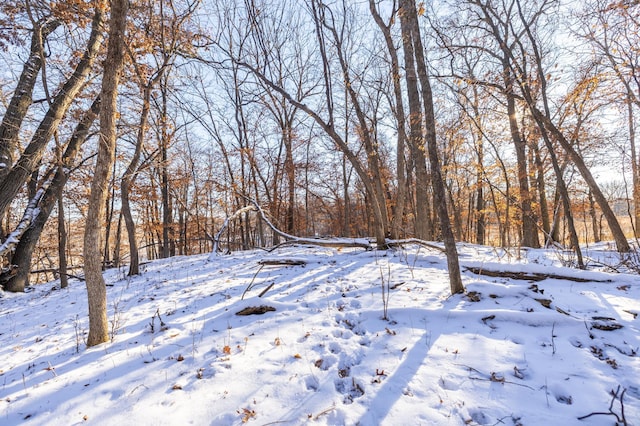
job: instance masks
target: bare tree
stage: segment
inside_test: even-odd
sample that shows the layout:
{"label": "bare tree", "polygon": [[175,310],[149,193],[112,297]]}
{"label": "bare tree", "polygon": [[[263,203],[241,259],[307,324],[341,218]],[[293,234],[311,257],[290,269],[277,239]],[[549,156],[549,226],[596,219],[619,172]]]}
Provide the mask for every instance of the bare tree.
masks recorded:
{"label": "bare tree", "polygon": [[[391,234],[392,238],[396,239],[400,238],[404,215],[407,193],[407,185],[405,152],[406,148],[407,136],[405,121],[406,117],[401,83],[401,73],[399,60],[391,29],[393,23],[397,17],[397,9],[394,2],[391,13],[388,19],[388,23],[385,23],[377,8],[374,0],[369,0],[369,10],[382,33],[390,60],[389,64],[393,86],[393,96],[395,103],[394,113],[396,118],[397,129],[396,158],[397,191],[391,224]],[[429,209],[427,207],[419,210],[429,214]],[[430,231],[432,226],[426,227]]]}
{"label": "bare tree", "polygon": [[[587,184],[607,220],[619,252],[630,252],[630,247],[617,219],[606,198],[603,194],[581,155],[570,142],[561,129],[553,122],[549,108],[549,103],[547,99],[547,87],[549,76],[542,67],[542,59],[537,42],[532,33],[532,28],[537,18],[545,12],[546,0],[533,16],[528,18],[524,16],[519,0],[515,0],[515,6],[518,10],[518,15],[523,25],[523,37],[526,36],[531,44],[531,49],[534,53],[537,83],[533,85],[531,81],[527,80],[526,63],[517,61],[512,51],[508,52],[510,56],[510,66],[514,74],[518,77],[517,81],[524,99],[534,118],[540,125],[544,135],[545,130],[556,140],[569,156]],[[542,96],[542,108],[538,107],[537,97],[532,88],[539,86]],[[579,250],[576,234],[571,236],[574,249]],[[568,195],[564,194],[566,214],[569,201]],[[518,39],[519,46],[521,51],[525,51],[522,40]],[[559,168],[555,167],[556,174],[560,173]]]}
{"label": "bare tree", "polygon": [[87,341],[88,346],[97,345],[108,341],[108,329],[106,287],[102,273],[101,241],[102,237],[102,223],[104,219],[104,207],[107,196],[107,187],[115,159],[116,135],[116,126],[118,85],[124,62],[124,39],[128,6],[128,0],[112,0],[111,5],[111,14],[109,28],[109,38],[101,91],[102,107],[100,114],[100,132],[98,152],[91,188],[84,239],[84,255],[85,263],[84,268],[88,297],[90,326]]}
{"label": "bare tree", "polygon": [[614,102],[626,104],[627,121],[632,179],[635,216],[634,233],[636,238],[640,238],[640,158],[637,153],[635,130],[634,108],[640,108],[640,53],[637,48],[640,41],[640,35],[638,28],[640,17],[637,4],[633,5],[622,2],[607,0],[598,0],[585,3],[580,18],[580,25],[576,26],[576,33],[594,48],[595,61],[603,66],[606,71],[600,74],[598,78],[615,83],[614,88],[606,93],[613,97]]}
{"label": "bare tree", "polygon": [[[437,211],[442,235],[446,251],[451,293],[455,294],[464,292],[464,287],[462,283],[455,239],[451,226],[448,212],[446,192],[441,169],[436,137],[436,129],[433,99],[431,86],[418,20],[418,12],[416,7],[415,0],[401,0],[400,5],[401,9],[400,16],[403,29],[403,43],[412,44],[417,74],[420,84],[420,93],[422,97],[426,142],[431,169],[431,177]],[[416,96],[419,94],[408,90],[408,96]]]}

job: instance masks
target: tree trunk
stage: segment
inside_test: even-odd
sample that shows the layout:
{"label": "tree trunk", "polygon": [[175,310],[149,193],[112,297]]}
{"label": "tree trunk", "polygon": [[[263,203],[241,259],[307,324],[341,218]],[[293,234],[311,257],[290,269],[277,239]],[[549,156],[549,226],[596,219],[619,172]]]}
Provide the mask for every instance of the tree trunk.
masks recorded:
{"label": "tree trunk", "polygon": [[36,130],[29,144],[25,149],[18,161],[0,182],[0,212],[4,212],[21,189],[28,178],[40,163],[46,147],[65,114],[86,82],[86,78],[97,55],[102,39],[101,31],[103,12],[97,7],[92,24],[91,34],[84,54],[71,76],[64,84],[53,100],[49,109]]}
{"label": "tree trunk", "polygon": [[635,218],[634,229],[634,235],[636,239],[640,238],[640,165],[638,162],[635,140],[635,125],[632,100],[629,96],[627,99],[628,115],[628,125],[631,159],[633,190],[634,220]]}
{"label": "tree trunk", "polygon": [[517,120],[515,97],[513,90],[514,81],[509,68],[509,60],[506,56],[503,60],[503,69],[508,118],[511,137],[516,152],[517,168],[517,175],[519,186],[521,217],[521,245],[527,247],[538,248],[540,245],[538,237],[535,217],[531,205],[531,194],[529,188],[526,149],[526,145],[521,136],[518,125]]}
{"label": "tree trunk", "polygon": [[[537,76],[537,82],[540,86],[544,108],[544,112],[538,108],[531,90],[531,83],[523,79],[526,73],[523,67],[511,62],[514,69],[520,76],[519,83],[522,94],[533,116],[539,124],[543,126],[549,133],[562,147],[569,156],[587,184],[608,222],[619,252],[630,252],[630,246],[614,213],[581,156],[573,147],[558,127],[552,122],[547,99],[547,77],[542,67],[542,55],[538,48],[538,43],[531,30],[533,24],[529,22],[524,16],[520,1],[516,1],[520,19],[525,25],[525,30],[530,42],[534,54]],[[513,60],[513,52],[507,50],[503,53],[510,55]]]}
{"label": "tree trunk", "polygon": [[343,154],[341,163],[342,175],[343,194],[344,202],[344,211],[342,227],[343,229],[343,234],[345,237],[350,236],[352,232],[351,227],[352,222],[351,219],[351,202],[349,190],[350,176],[347,169],[347,158]]}
{"label": "tree trunk", "polygon": [[[407,195],[407,187],[405,153],[406,137],[405,118],[406,120],[400,75],[400,68],[398,56],[396,48],[394,44],[391,32],[391,24],[386,25],[383,21],[376,8],[374,0],[369,0],[369,5],[370,11],[376,22],[383,34],[388,53],[389,53],[391,62],[390,66],[393,85],[395,104],[395,115],[397,126],[396,161],[397,191],[390,229],[392,239],[400,239],[401,237],[405,206]],[[395,11],[389,21],[392,22],[395,18]]]}
{"label": "tree trunk", "polygon": [[427,148],[430,162],[433,191],[443,239],[445,246],[450,282],[451,294],[464,293],[464,287],[462,283],[456,245],[448,214],[445,186],[441,172],[437,146],[434,110],[432,92],[426,65],[426,60],[421,39],[416,9],[415,0],[400,0],[401,13],[401,25],[408,25],[410,30],[411,38],[402,40],[406,43],[413,42],[418,76],[420,82],[425,118]]}
{"label": "tree trunk", "polygon": [[476,202],[475,209],[476,229],[475,238],[476,244],[484,245],[486,236],[486,221],[483,178],[484,174],[484,145],[483,141],[484,135],[483,125],[481,119],[478,90],[476,85],[472,85],[474,98],[473,99],[472,106],[475,117],[475,126],[476,130],[473,134],[476,150],[477,161],[476,170]]}
{"label": "tree trunk", "polygon": [[[294,234],[295,232],[295,184],[295,166],[293,156],[293,130],[292,128],[295,111],[289,116],[285,108],[284,115],[284,119],[282,133],[285,151],[285,156],[284,169],[287,176],[287,203],[285,213],[285,231],[290,234]],[[282,102],[286,102],[284,98]]]}
{"label": "tree trunk", "polygon": [[590,190],[588,194],[589,206],[589,215],[591,219],[591,225],[595,243],[599,243],[601,240],[601,233],[598,220],[595,206],[595,202],[592,194]]}
{"label": "tree trunk", "polygon": [[58,200],[57,204],[58,208],[58,253],[59,263],[58,267],[60,279],[60,288],[64,288],[68,287],[68,267],[66,251],[67,247],[67,234],[65,220],[65,214],[63,194],[63,189],[61,186],[57,194]]}
{"label": "tree trunk", "polygon": [[[416,206],[415,219],[415,234],[417,238],[427,240],[433,239],[433,225],[431,221],[431,214],[428,193],[428,183],[429,177],[426,166],[425,145],[423,134],[422,110],[421,108],[415,60],[417,52],[413,51],[418,48],[413,45],[411,32],[412,30],[408,15],[403,7],[400,15],[405,67],[405,79],[407,88],[409,111],[409,144],[415,170],[415,202]],[[404,7],[414,7],[406,5]]]}
{"label": "tree trunk", "polygon": [[549,132],[560,144],[565,151],[569,156],[587,184],[606,219],[615,241],[619,252],[625,253],[631,250],[628,242],[613,211],[607,201],[581,156],[571,145],[564,135],[555,125],[551,120],[536,107],[530,97],[527,101],[534,117],[542,123]]}
{"label": "tree trunk", "polygon": [[578,266],[580,269],[584,269],[585,267],[577,233],[574,222],[573,215],[571,208],[571,203],[567,187],[564,181],[563,174],[556,156],[553,145],[545,128],[542,123],[536,120],[538,124],[550,158],[551,160],[555,175],[556,175],[557,187],[563,206],[565,218],[569,229],[570,243],[576,255]]}
{"label": "tree trunk", "polygon": [[107,55],[105,62],[102,86],[102,100],[103,104],[100,114],[100,128],[99,145],[87,214],[84,239],[84,270],[88,295],[89,317],[89,334],[87,340],[87,346],[93,346],[106,342],[108,338],[108,328],[106,286],[102,274],[101,247],[100,243],[104,217],[104,207],[108,193],[107,189],[113,164],[115,160],[117,101],[119,79],[123,67],[124,37],[126,26],[126,19],[128,4],[128,0],[111,0],[111,14]]}
{"label": "tree trunk", "polygon": [[540,154],[540,150],[537,143],[532,144],[534,157],[534,162],[536,169],[536,188],[538,193],[540,208],[540,213],[545,242],[545,247],[549,245],[552,241],[551,236],[551,224],[546,192],[546,186],[544,178],[544,166]]}
{"label": "tree trunk", "polygon": [[[18,266],[18,273],[5,284],[5,290],[13,292],[22,292],[29,283],[29,273],[31,266],[33,251],[40,237],[46,223],[66,183],[80,148],[87,138],[91,126],[99,111],[100,101],[98,97],[77,126],[62,156],[62,163],[58,167],[52,180],[37,204],[38,214],[33,219],[16,246],[12,262]],[[63,240],[59,246],[65,245]]]}
{"label": "tree trunk", "polygon": [[169,188],[168,157],[169,134],[168,129],[168,113],[167,108],[168,104],[167,93],[167,88],[163,85],[161,89],[162,102],[161,107],[161,138],[160,145],[161,163],[160,167],[161,173],[161,185],[162,213],[162,258],[167,258],[171,256],[171,240],[173,235],[172,224],[172,215]]}
{"label": "tree trunk", "polygon": [[121,208],[128,237],[130,256],[130,263],[128,276],[139,275],[139,260],[138,247],[135,224],[131,211],[129,196],[130,188],[137,175],[137,170],[144,143],[144,136],[147,129],[151,95],[152,85],[148,84],[143,91],[143,102],[137,134],[135,150],[131,160],[126,170],[121,182]]}
{"label": "tree trunk", "polygon": [[115,181],[114,174],[116,165],[114,161],[110,182],[108,194],[105,204],[105,212],[106,210],[105,221],[104,246],[102,257],[102,267],[104,271],[112,265],[111,258],[110,244],[111,242],[111,232],[112,222],[115,204]]}
{"label": "tree trunk", "polygon": [[[24,65],[17,85],[0,126],[0,183],[4,179],[11,169],[14,161],[14,156],[19,147],[19,133],[23,120],[32,101],[32,92],[40,70],[42,66],[42,52],[46,38],[60,25],[60,21],[46,17],[44,22],[38,23],[33,30],[29,57]],[[1,208],[0,213],[5,211]]]}
{"label": "tree trunk", "polygon": [[122,224],[123,216],[122,211],[119,212],[116,228],[116,233],[114,246],[112,258],[114,268],[119,268],[121,260],[121,252],[122,230]]}
{"label": "tree trunk", "polygon": [[[312,4],[319,41],[322,45],[324,68],[329,70],[330,66],[325,52],[323,27],[332,34],[346,92],[355,112],[359,127],[358,134],[363,143],[366,154],[366,172],[360,175],[370,197],[370,205],[372,209],[373,231],[378,247],[387,248],[386,240],[389,228],[389,224],[386,199],[381,171],[382,165],[378,148],[372,137],[372,131],[368,124],[366,116],[352,83],[351,71],[344,55],[343,39],[331,20],[325,20],[325,5],[315,0]],[[331,95],[329,85],[327,95]],[[350,160],[356,156],[351,154]],[[356,165],[352,163],[358,172]],[[325,78],[330,78],[329,74]]]}

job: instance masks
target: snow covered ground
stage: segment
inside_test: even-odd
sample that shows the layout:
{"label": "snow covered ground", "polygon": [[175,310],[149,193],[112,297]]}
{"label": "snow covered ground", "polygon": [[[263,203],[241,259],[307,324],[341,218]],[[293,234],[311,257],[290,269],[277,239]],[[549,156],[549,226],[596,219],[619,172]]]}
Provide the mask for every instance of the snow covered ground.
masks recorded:
{"label": "snow covered ground", "polygon": [[[640,279],[638,275],[606,272],[593,262],[590,272],[563,267],[557,251],[531,250],[517,254],[480,246],[459,245],[467,294],[450,296],[444,255],[436,250],[414,247],[389,252],[303,247],[234,253],[227,256],[176,257],[147,264],[142,275],[127,279],[124,269],[106,272],[113,342],[87,349],[84,344],[88,327],[85,284],[74,280],[67,290],[54,290],[55,283],[38,286],[24,295],[4,294],[0,299],[0,425],[179,425],[296,424],[341,425],[613,425],[618,420],[640,426]],[[467,268],[551,274],[555,277],[538,281],[477,275]],[[619,261],[618,255],[601,250],[587,253],[612,265]],[[235,313],[250,307],[276,308],[259,315],[240,316]],[[295,261],[301,265],[260,265],[273,260]],[[384,320],[383,288],[388,291],[388,320]]]}

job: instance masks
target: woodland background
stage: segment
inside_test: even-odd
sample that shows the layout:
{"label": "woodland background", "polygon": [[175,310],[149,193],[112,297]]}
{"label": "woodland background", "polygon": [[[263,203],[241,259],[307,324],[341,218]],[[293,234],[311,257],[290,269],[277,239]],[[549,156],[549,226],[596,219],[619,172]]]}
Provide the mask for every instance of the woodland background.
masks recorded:
{"label": "woodland background", "polygon": [[[22,0],[0,4],[0,252],[3,268],[0,280],[5,290],[22,292],[29,283],[81,275],[88,243],[98,249],[102,267],[128,264],[135,275],[140,261],[172,256],[270,246],[292,237],[372,237],[379,248],[405,239],[459,241],[506,247],[556,246],[573,266],[584,267],[580,246],[609,239],[621,253],[630,251],[640,235],[640,173],[634,137],[640,100],[640,5],[637,1],[491,0],[442,1],[252,0],[55,1]],[[114,155],[96,155],[108,118],[115,123]],[[91,187],[101,180],[106,194],[100,204],[105,220],[89,211]],[[106,75],[116,75],[117,108],[105,112]],[[98,217],[101,235],[86,237],[85,221]],[[115,6],[122,7],[122,28],[114,26]],[[96,174],[97,162],[107,167],[109,173]]]}

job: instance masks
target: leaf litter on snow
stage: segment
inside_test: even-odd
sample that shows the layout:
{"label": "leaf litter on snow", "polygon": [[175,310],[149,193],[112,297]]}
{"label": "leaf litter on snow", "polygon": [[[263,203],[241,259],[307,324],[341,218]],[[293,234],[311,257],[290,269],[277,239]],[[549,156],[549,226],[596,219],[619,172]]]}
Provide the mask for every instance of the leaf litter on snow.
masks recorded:
{"label": "leaf litter on snow", "polygon": [[[0,423],[5,424],[71,424],[86,422],[93,424],[298,424],[308,422],[320,424],[613,424],[617,418],[637,425],[640,418],[639,306],[640,292],[637,275],[611,272],[604,261],[586,272],[571,268],[552,251],[531,250],[515,253],[461,243],[460,250],[466,294],[449,296],[446,262],[441,252],[415,246],[388,252],[294,247],[269,252],[253,251],[217,256],[179,257],[148,263],[140,276],[127,278],[123,269],[106,272],[112,342],[86,350],[86,291],[82,282],[73,281],[69,289],[52,291],[56,283],[40,285],[25,295],[4,294],[0,301]],[[588,256],[612,259],[610,251],[595,248]],[[480,274],[481,270],[507,271],[503,276]]]}

